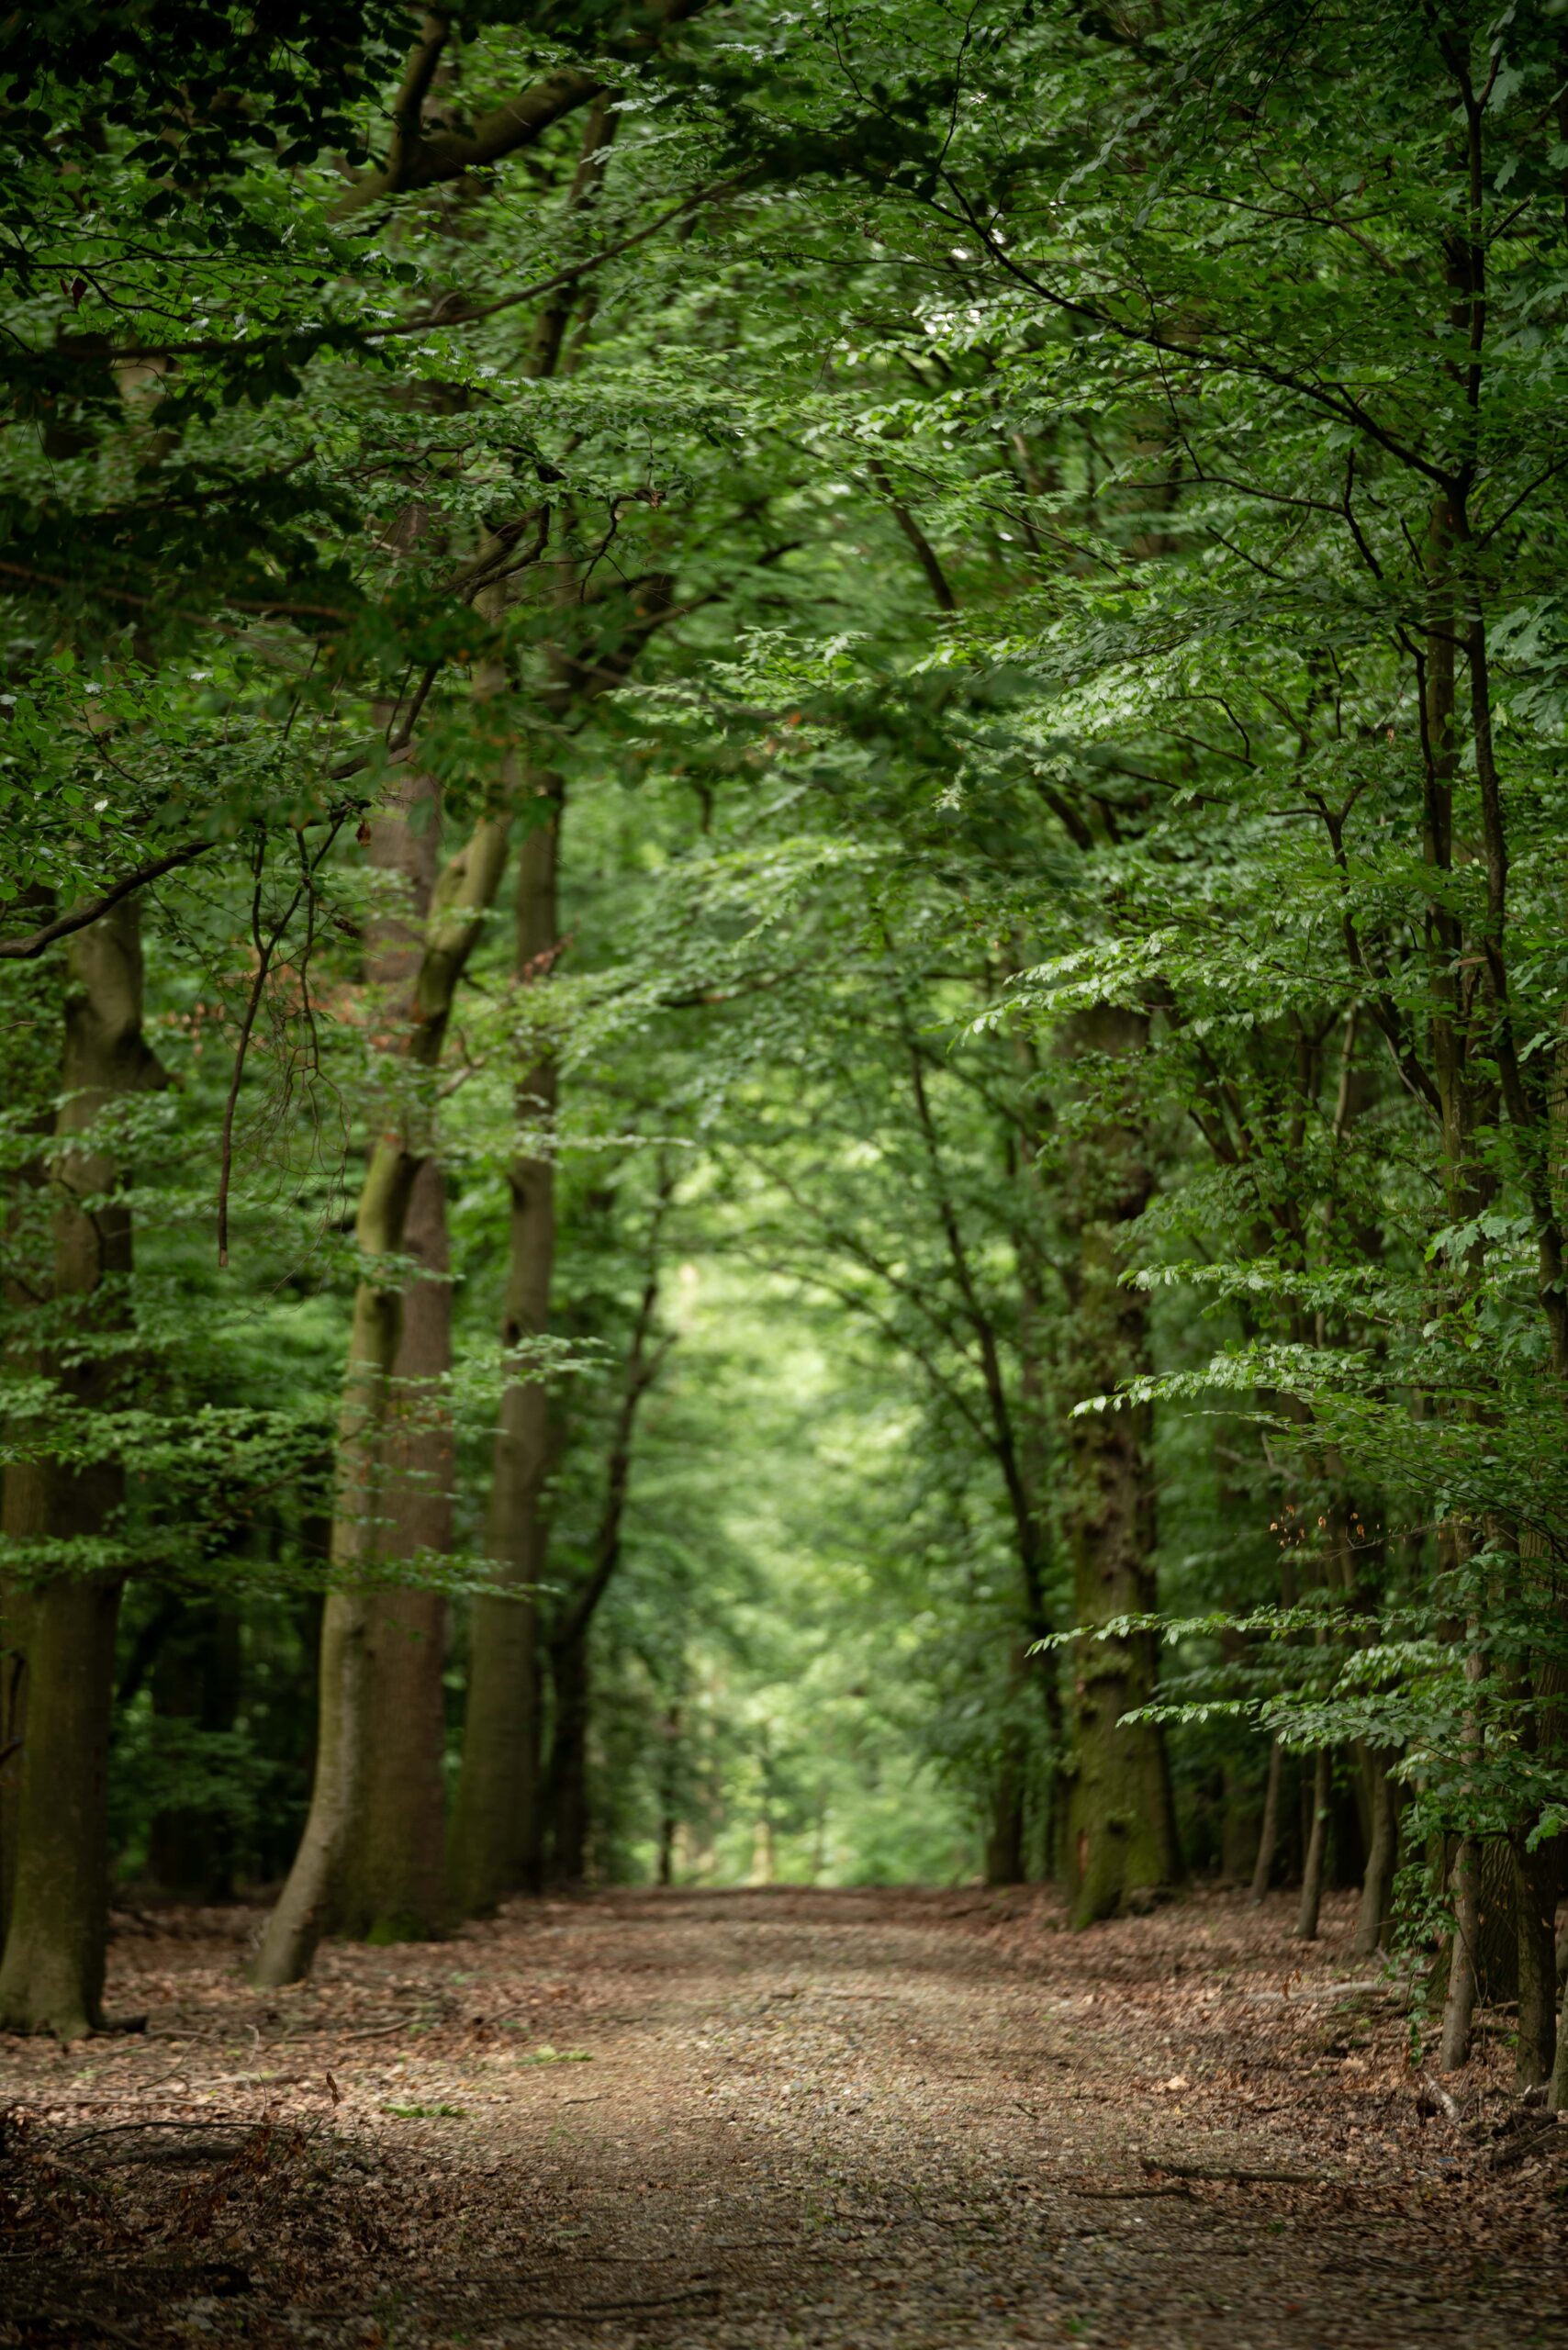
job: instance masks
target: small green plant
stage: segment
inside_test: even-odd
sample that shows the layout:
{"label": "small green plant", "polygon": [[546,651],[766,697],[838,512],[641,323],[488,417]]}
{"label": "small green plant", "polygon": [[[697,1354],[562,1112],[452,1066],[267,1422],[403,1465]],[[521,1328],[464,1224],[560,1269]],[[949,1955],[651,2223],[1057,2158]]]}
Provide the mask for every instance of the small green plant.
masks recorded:
{"label": "small green plant", "polygon": [[398,2119],[465,2118],[465,2109],[448,2104],[430,2105],[412,2103],[392,2103],[382,2107],[383,2111]]}
{"label": "small green plant", "polygon": [[592,2062],[589,2053],[580,2048],[558,2051],[546,2042],[517,2061],[521,2065],[530,2066],[563,2063]]}

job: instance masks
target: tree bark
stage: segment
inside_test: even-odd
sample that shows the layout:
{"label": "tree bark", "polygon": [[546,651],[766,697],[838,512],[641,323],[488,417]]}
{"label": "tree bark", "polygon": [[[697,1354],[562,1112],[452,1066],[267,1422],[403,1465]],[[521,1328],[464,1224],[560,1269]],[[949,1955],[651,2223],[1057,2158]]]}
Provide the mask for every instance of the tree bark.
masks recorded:
{"label": "tree bark", "polygon": [[1555,1916],[1559,1867],[1558,1853],[1549,1842],[1531,1852],[1527,1850],[1527,1830],[1519,1829],[1510,1838],[1509,1852],[1513,1875],[1518,2007],[1515,2075],[1520,2087],[1533,2087],[1551,2078],[1557,2035],[1557,1983],[1555,1959]]}
{"label": "tree bark", "polygon": [[585,1875],[589,1826],[588,1743],[591,1701],[589,1639],[596,1613],[620,1566],[637,1416],[644,1396],[657,1376],[669,1345],[651,1346],[659,1293],[658,1235],[674,1189],[667,1167],[662,1167],[648,1240],[648,1264],[624,1368],[621,1396],[611,1433],[603,1500],[588,1574],[552,1628],[549,1644],[555,1713],[543,1816],[549,1826],[553,1874],[561,1883],[579,1883]]}
{"label": "tree bark", "polygon": [[550,1654],[554,1711],[548,1784],[547,1807],[550,1835],[550,1872],[553,1881],[566,1886],[582,1884],[586,1879],[589,1818],[588,1778],[588,1747],[591,1705],[591,1690],[588,1628],[586,1623],[562,1642],[552,1642]]}
{"label": "tree bark", "polygon": [[1455,1854],[1450,1886],[1454,1903],[1456,1925],[1450,1941],[1447,1987],[1439,2040],[1439,2067],[1442,2072],[1454,2071],[1468,2062],[1478,1986],[1476,1955],[1480,1934],[1480,1857],[1477,1839],[1462,1838]]}
{"label": "tree bark", "polygon": [[1316,1756],[1312,1792],[1312,1813],[1295,1930],[1296,1938],[1307,1941],[1316,1940],[1326,1873],[1332,1785],[1331,1754],[1327,1748],[1319,1749]]}
{"label": "tree bark", "polygon": [[985,1854],[986,1884],[999,1887],[1018,1885],[1026,1880],[1026,1806],[1028,1744],[1019,1710],[1031,1673],[1027,1644],[1016,1643],[1010,1657],[1006,1709],[993,1770],[991,1815]]}
{"label": "tree bark", "polygon": [[[322,1620],[317,1752],[310,1807],[294,1864],[263,1935],[251,1976],[259,1988],[274,1987],[305,1975],[342,1894],[342,1863],[358,1810],[365,1740],[366,1651],[370,1619],[364,1579],[379,1541],[377,1513],[386,1419],[401,1322],[401,1280],[384,1266],[402,1247],[411,1193],[427,1153],[427,1113],[417,1099],[403,1121],[375,1142],[359,1197],[355,1238],[366,1267],[356,1292],[338,1431],[330,1588]],[[437,886],[420,961],[404,1052],[417,1073],[436,1066],[459,981],[505,867],[509,816],[484,817]]]}
{"label": "tree bark", "polygon": [[1398,1794],[1384,1754],[1369,1747],[1363,1751],[1371,1826],[1353,1948],[1357,1956],[1371,1956],[1385,1944],[1391,1921],[1393,1889],[1398,1856]]}
{"label": "tree bark", "polygon": [[1249,1899],[1253,1906],[1260,1905],[1268,1893],[1278,1843],[1282,1753],[1278,1740],[1271,1740],[1264,1802],[1257,1854],[1249,1887]]}
{"label": "tree bark", "polygon": [[[20,1581],[9,1574],[0,1581],[0,1952],[9,1930],[17,1861],[17,1818],[26,1741],[31,1595]],[[44,1472],[37,1464],[14,1461],[6,1472],[0,1500],[0,1528],[7,1542],[37,1543],[47,1532],[48,1494]]]}
{"label": "tree bark", "polygon": [[[348,1838],[342,1923],[346,1932],[377,1942],[430,1939],[445,1926],[444,1715],[445,1603],[440,1593],[413,1585],[376,1588],[366,1599],[364,1755],[358,1813]],[[451,1365],[451,1300],[443,1170],[432,1156],[421,1164],[409,1196],[402,1245],[415,1268],[403,1292],[378,1495],[382,1562],[446,1555],[452,1538],[452,1443],[440,1390]],[[439,869],[440,794],[429,778],[416,778],[371,826],[371,866],[402,881],[404,903],[383,913],[370,934],[366,979],[404,1024]]]}
{"label": "tree bark", "polygon": [[[15,1865],[10,1923],[0,1975],[0,2028],[78,2037],[100,2022],[107,1931],[106,1775],[120,1575],[108,1569],[83,1572],[67,1562],[33,1591],[28,1606],[26,1733],[15,1810]],[[95,1353],[92,1337],[129,1320],[132,1228],[113,1136],[98,1125],[115,1104],[161,1076],[142,1037],[140,914],[130,898],[71,940],[52,1203],[54,1304],[73,1316],[82,1343],[51,1367],[61,1396],[87,1427],[114,1406],[124,1357],[118,1348]],[[112,1540],[124,1494],[124,1465],[108,1450],[78,1465],[30,1463],[47,1495],[46,1533],[52,1545]]]}
{"label": "tree bark", "polygon": [[[465,1915],[486,1914],[510,1893],[537,1888],[541,1875],[538,1593],[545,1570],[549,1534],[543,1499],[551,1461],[550,1399],[542,1377],[510,1380],[502,1395],[485,1544],[496,1589],[474,1601],[461,1778],[449,1845],[454,1901]],[[555,1239],[553,1140],[547,1136],[557,1100],[554,1056],[543,1050],[519,1080],[515,1107],[521,1130],[547,1130],[543,1148],[525,1143],[510,1164],[509,1260],[501,1334],[506,1348],[524,1346],[547,1329]],[[515,985],[525,990],[547,979],[557,951],[558,785],[546,778],[539,796],[550,812],[530,825],[521,844],[517,872]]]}
{"label": "tree bark", "polygon": [[[1080,1928],[1172,1886],[1182,1874],[1164,1739],[1157,1724],[1125,1725],[1122,1717],[1150,1700],[1157,1684],[1157,1648],[1147,1632],[1097,1639],[1094,1628],[1122,1616],[1149,1613],[1156,1604],[1150,1409],[1135,1404],[1075,1415],[1070,1422],[1070,1484],[1066,1512],[1079,1639],[1075,1656],[1073,1777],[1069,1813],[1072,1922]],[[1114,1099],[1077,1147],[1067,1189],[1066,1211],[1075,1254],[1070,1320],[1070,1391],[1077,1400],[1114,1391],[1148,1368],[1147,1306],[1142,1292],[1125,1287],[1128,1227],[1148,1203],[1152,1183],[1137,1106],[1127,1097],[1134,1063],[1148,1043],[1148,1022],[1141,1014],[1103,1007],[1074,1017],[1069,1047],[1075,1059],[1093,1056]]]}
{"label": "tree bark", "polygon": [[1549,2109],[1560,2113],[1568,2110],[1568,1974],[1564,1974],[1562,1998],[1558,2020],[1558,2036],[1548,2098]]}
{"label": "tree bark", "polygon": [[[346,1858],[342,1930],[375,1943],[428,1940],[441,1934],[447,1921],[443,1767],[446,1603],[441,1592],[412,1586],[376,1589],[366,1601],[364,1753],[360,1804]],[[422,1165],[411,1192],[403,1247],[419,1270],[404,1293],[379,1495],[382,1562],[446,1555],[452,1539],[452,1441],[438,1388],[452,1361],[444,1171],[432,1158]]]}

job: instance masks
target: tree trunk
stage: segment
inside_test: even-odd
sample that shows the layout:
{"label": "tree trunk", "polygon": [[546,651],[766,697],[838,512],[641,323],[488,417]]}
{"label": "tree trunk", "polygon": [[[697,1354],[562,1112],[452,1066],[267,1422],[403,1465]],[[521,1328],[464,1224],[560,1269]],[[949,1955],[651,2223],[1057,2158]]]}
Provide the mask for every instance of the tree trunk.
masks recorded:
{"label": "tree trunk", "polygon": [[1332,1786],[1331,1754],[1326,1747],[1316,1752],[1312,1789],[1312,1811],[1295,1932],[1296,1938],[1308,1941],[1317,1939],[1322,1893],[1325,1884]]}
{"label": "tree trunk", "polygon": [[[1070,1422],[1070,1485],[1066,1514],[1080,1637],[1075,1656],[1073,1778],[1068,1819],[1073,1923],[1081,1928],[1177,1882],[1180,1863],[1164,1739],[1157,1724],[1124,1725],[1122,1717],[1150,1700],[1157,1684],[1156,1643],[1144,1632],[1097,1639],[1093,1628],[1119,1617],[1150,1612],[1155,1606],[1153,1487],[1148,1455],[1151,1424],[1148,1405],[1126,1404],[1077,1415]],[[1070,1047],[1078,1059],[1092,1056],[1125,1099],[1103,1111],[1076,1148],[1066,1206],[1076,1250],[1070,1319],[1070,1391],[1075,1402],[1114,1390],[1148,1369],[1147,1304],[1142,1292],[1124,1286],[1128,1226],[1147,1204],[1151,1184],[1137,1103],[1127,1098],[1134,1064],[1147,1043],[1148,1023],[1138,1014],[1103,1007],[1074,1017]]]}
{"label": "tree trunk", "polygon": [[1480,1853],[1475,1838],[1462,1838],[1454,1858],[1450,1889],[1453,1896],[1456,1923],[1450,1948],[1447,1988],[1440,2032],[1439,2069],[1447,2073],[1468,2063],[1477,1990],[1476,1952],[1479,1941],[1480,1891]]}
{"label": "tree trunk", "polygon": [[[342,1920],[344,1931],[377,1942],[429,1939],[443,1930],[447,1909],[444,1864],[445,1604],[441,1594],[415,1586],[376,1588],[366,1601],[364,1768],[357,1811],[348,1840]],[[452,1539],[452,1444],[440,1386],[451,1368],[451,1300],[443,1171],[432,1157],[422,1163],[409,1195],[402,1244],[415,1269],[403,1292],[378,1499],[382,1561],[446,1556]],[[434,895],[439,867],[440,794],[431,778],[416,777],[371,827],[370,865],[402,882],[406,903],[384,912],[372,932],[367,960],[369,985],[407,1017],[401,1000],[418,979],[421,931]]]}
{"label": "tree trunk", "polygon": [[1006,1704],[991,1791],[991,1811],[985,1853],[986,1884],[1000,1886],[1023,1884],[1026,1877],[1026,1804],[1028,1741],[1020,1714],[1032,1668],[1026,1644],[1017,1643],[1010,1657]]}
{"label": "tree trunk", "polygon": [[[72,1572],[70,1558],[33,1592],[28,1608],[26,1732],[15,1811],[15,1863],[10,1925],[0,1975],[0,2028],[77,2037],[100,2022],[107,1931],[106,1775],[120,1577],[112,1572]],[[128,1320],[132,1229],[111,1136],[97,1126],[106,1112],[161,1075],[141,1035],[141,960],[138,906],[129,899],[73,937],[69,953],[53,1218],[53,1284],[56,1310],[73,1315],[80,1343],[54,1371],[58,1387],[86,1429],[114,1406],[123,1353],[94,1354],[93,1335]],[[78,1465],[29,1463],[47,1494],[45,1528],[51,1546],[113,1540],[124,1493],[124,1466],[109,1454]]]}
{"label": "tree trunk", "polygon": [[1010,1731],[996,1773],[985,1857],[985,1875],[988,1886],[1002,1887],[1025,1883],[1026,1827],[1024,1743],[1021,1731]]}
{"label": "tree trunk", "polygon": [[[0,1580],[0,1951],[10,1928],[17,1856],[17,1818],[26,1740],[30,1595],[19,1582],[9,1576]],[[47,1488],[43,1471],[37,1464],[14,1462],[6,1472],[0,1500],[0,1525],[7,1541],[39,1541],[47,1528]]]}
{"label": "tree trunk", "polygon": [[551,1830],[551,1874],[554,1880],[566,1886],[580,1884],[586,1879],[589,1818],[587,1773],[591,1697],[588,1630],[585,1625],[571,1639],[550,1647],[554,1710],[546,1809]]}
{"label": "tree trunk", "polygon": [[[496,1591],[474,1601],[461,1779],[450,1841],[453,1897],[463,1914],[484,1914],[511,1892],[537,1888],[540,1880],[538,1594],[545,1571],[549,1534],[543,1496],[551,1463],[550,1398],[543,1378],[525,1375],[510,1382],[503,1394],[496,1439],[486,1547]],[[542,1052],[517,1086],[519,1128],[547,1131],[543,1149],[523,1142],[511,1164],[509,1263],[501,1336],[508,1349],[525,1345],[547,1329],[555,1236],[552,1124],[557,1094],[554,1056]],[[532,822],[521,846],[517,883],[515,983],[521,990],[546,979],[557,950],[558,791],[546,778],[547,821]]]}
{"label": "tree trunk", "polygon": [[[431,1939],[446,1923],[443,1789],[445,1602],[440,1592],[414,1587],[376,1589],[366,1601],[364,1770],[359,1808],[346,1852],[343,1930],[376,1943]],[[452,1362],[444,1172],[432,1158],[422,1165],[410,1195],[403,1247],[420,1269],[404,1293],[392,1404],[385,1440],[380,1509],[382,1561],[446,1556],[452,1539],[452,1440],[438,1387]]]}
{"label": "tree trunk", "polygon": [[550,1656],[555,1700],[554,1724],[543,1818],[550,1825],[554,1874],[565,1883],[579,1882],[585,1874],[589,1820],[587,1767],[591,1692],[589,1639],[595,1615],[620,1565],[636,1420],[642,1399],[657,1375],[669,1344],[649,1349],[659,1294],[658,1234],[674,1188],[666,1165],[663,1165],[648,1238],[648,1264],[624,1368],[620,1401],[611,1432],[603,1500],[588,1573],[565,1606],[550,1635]]}
{"label": "tree trunk", "polygon": [[1256,1859],[1250,1882],[1249,1899],[1253,1906],[1260,1906],[1269,1890],[1278,1842],[1282,1753],[1278,1739],[1271,1740],[1264,1803]]}
{"label": "tree trunk", "polygon": [[[365,1738],[366,1650],[370,1617],[364,1579],[379,1544],[377,1512],[386,1418],[400,1329],[400,1281],[383,1266],[402,1246],[411,1193],[425,1157],[425,1113],[417,1102],[402,1128],[384,1135],[374,1147],[359,1200],[355,1237],[366,1267],[356,1292],[337,1440],[330,1589],[322,1617],[317,1750],[310,1807],[294,1864],[263,1936],[251,1975],[257,1987],[271,1988],[303,1976],[342,1897],[342,1863],[358,1810]],[[503,814],[482,820],[464,850],[450,864],[436,892],[417,979],[406,1052],[418,1071],[437,1064],[458,984],[504,867],[509,819]]]}
{"label": "tree trunk", "polygon": [[1363,1751],[1371,1829],[1353,1948],[1357,1956],[1371,1956],[1386,1943],[1391,1919],[1393,1892],[1398,1852],[1398,1806],[1396,1786],[1388,1766],[1388,1756],[1370,1747]]}
{"label": "tree trunk", "polygon": [[1556,2048],[1548,2101],[1550,2109],[1559,2113],[1568,2111],[1568,1973],[1564,1974],[1562,2004],[1558,2020],[1558,2031]]}
{"label": "tree trunk", "polygon": [[1519,2087],[1533,2087],[1551,2078],[1557,2030],[1556,2004],[1555,1917],[1559,1861],[1551,1843],[1543,1844],[1532,1853],[1526,1849],[1527,1830],[1521,1829],[1510,1839],[1509,1851],[1513,1874],[1518,2004],[1518,2025],[1516,2050],[1516,2075]]}
{"label": "tree trunk", "polygon": [[[39,1281],[37,1269],[50,1252],[47,1206],[49,1176],[44,1156],[55,1120],[54,1098],[59,1079],[58,1046],[51,1057],[46,1048],[6,1072],[13,1087],[30,1096],[39,1155],[17,1171],[6,1207],[6,1254],[13,1270],[6,1282],[5,1303],[16,1337],[7,1350],[8,1366],[17,1376],[39,1375],[42,1368],[38,1348],[25,1334],[47,1280]],[[0,1951],[8,1931],[16,1866],[17,1814],[26,1733],[30,1592],[24,1580],[0,1567]],[[50,1479],[48,1462],[19,1458],[21,1431],[14,1421],[9,1432],[14,1456],[0,1483],[0,1529],[6,1561],[14,1557],[13,1546],[35,1549],[49,1538]],[[20,1035],[32,1021],[39,1038],[58,1039],[62,1026],[62,957],[50,957],[46,968],[28,974],[32,986],[17,989],[16,972],[6,974],[6,1015]],[[25,907],[42,925],[55,910],[51,892],[28,891],[13,913]]]}

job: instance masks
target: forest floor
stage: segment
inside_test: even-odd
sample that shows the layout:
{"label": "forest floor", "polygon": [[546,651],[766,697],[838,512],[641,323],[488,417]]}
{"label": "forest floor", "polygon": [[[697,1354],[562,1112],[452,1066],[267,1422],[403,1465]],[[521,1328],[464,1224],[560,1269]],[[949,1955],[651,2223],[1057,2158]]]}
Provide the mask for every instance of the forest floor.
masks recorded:
{"label": "forest floor", "polygon": [[1394,2344],[1524,2345],[1568,2340],[1568,2132],[1510,2097],[1501,2040],[1450,2085],[1461,2102],[1447,2114],[1409,2062],[1410,2020],[1374,1966],[1349,1961],[1349,1907],[1334,1903],[1319,1944],[1293,1945],[1287,1903],[1208,1894],[1075,1937],[1044,1894],[785,1891],[622,1893],[529,1906],[438,1946],[327,1949],[309,1986],[260,1998],[238,1971],[254,1912],[174,1912],[118,1919],[110,2008],[140,2026],[74,2045],[0,2041],[0,2342],[10,2344],[256,2345],[683,2350],[898,2350],[1070,2341],[1134,2350],[1337,2350]]}

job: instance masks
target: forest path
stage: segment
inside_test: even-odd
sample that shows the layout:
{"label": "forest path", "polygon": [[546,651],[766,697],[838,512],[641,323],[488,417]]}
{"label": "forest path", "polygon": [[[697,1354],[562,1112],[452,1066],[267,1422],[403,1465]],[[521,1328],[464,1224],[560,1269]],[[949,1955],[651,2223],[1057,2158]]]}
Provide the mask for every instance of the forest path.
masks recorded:
{"label": "forest path", "polygon": [[[125,1937],[111,1991],[149,2006],[148,2031],[63,2052],[4,2042],[9,2088],[79,2170],[118,2145],[118,2222],[141,2250],[79,2260],[84,2300],[35,2254],[11,2271],[25,2313],[0,2339],[364,2344],[423,2350],[436,2344],[861,2350],[1068,2342],[1172,2350],[1440,2344],[1521,2345],[1568,2339],[1558,2147],[1497,2172],[1441,2118],[1422,2120],[1404,2054],[1406,2024],[1383,1989],[1327,1990],[1347,1973],[1342,1908],[1305,1962],[1287,1942],[1284,1909],[1214,1897],[1070,1937],[1039,1897],[791,1891],[611,1895],[531,1907],[440,1947],[328,1951],[310,1986],[258,2001],[237,1982],[232,1930]],[[206,2129],[240,2132],[212,2184],[169,2179],[154,2151],[199,2145]],[[1305,2185],[1150,2177],[1166,2164],[1301,2174]]]}

